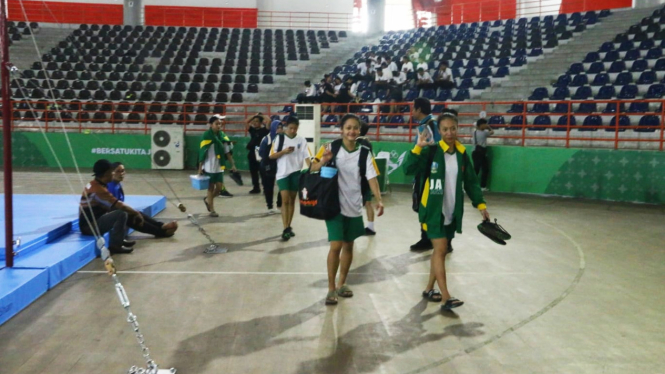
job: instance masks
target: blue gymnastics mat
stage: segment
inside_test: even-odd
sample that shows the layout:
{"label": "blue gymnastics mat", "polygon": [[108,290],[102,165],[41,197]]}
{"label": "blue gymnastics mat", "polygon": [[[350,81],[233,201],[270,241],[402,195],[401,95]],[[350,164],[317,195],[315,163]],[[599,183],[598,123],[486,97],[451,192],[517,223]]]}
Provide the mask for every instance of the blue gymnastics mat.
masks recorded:
{"label": "blue gymnastics mat", "polygon": [[[82,235],[78,231],[78,204],[80,197],[72,195],[14,195],[14,235],[21,238],[21,244],[15,257],[13,268],[5,268],[4,251],[4,230],[2,230],[2,259],[0,263],[0,325],[18,313],[39,297],[87,264],[94,260],[97,255],[94,237]],[[147,215],[153,216],[166,208],[166,198],[162,196],[127,196],[126,203]],[[4,195],[0,207],[4,208]],[[4,215],[1,224],[4,228]]]}

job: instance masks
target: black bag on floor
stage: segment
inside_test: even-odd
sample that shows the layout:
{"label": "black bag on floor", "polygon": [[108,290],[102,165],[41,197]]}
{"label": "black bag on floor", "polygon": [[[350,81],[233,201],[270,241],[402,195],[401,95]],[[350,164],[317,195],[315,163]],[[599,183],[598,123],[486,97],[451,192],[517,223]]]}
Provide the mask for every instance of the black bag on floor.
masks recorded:
{"label": "black bag on floor", "polygon": [[299,188],[300,211],[301,215],[314,219],[325,220],[331,219],[341,213],[339,198],[338,174],[331,178],[322,178],[319,172],[313,173],[308,170],[300,175]]}

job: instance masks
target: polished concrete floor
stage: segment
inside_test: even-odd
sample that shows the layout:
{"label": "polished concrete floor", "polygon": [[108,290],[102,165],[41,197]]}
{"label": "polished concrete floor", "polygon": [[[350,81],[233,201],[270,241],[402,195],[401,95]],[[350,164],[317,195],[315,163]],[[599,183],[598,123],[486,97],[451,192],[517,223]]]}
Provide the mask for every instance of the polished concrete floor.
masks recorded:
{"label": "polished concrete floor", "polygon": [[[266,216],[263,197],[247,195],[250,187],[228,185],[235,198],[215,200],[220,218],[206,217],[201,193],[190,189],[187,172],[133,173],[130,168],[125,186],[126,194],[164,194],[172,203],[183,202],[213,240],[229,248],[225,254],[203,254],[207,240],[173,203],[158,218],[180,220],[180,229],[174,238],[157,240],[141,236],[133,254],[115,257],[123,281],[154,359],[163,367],[176,367],[179,373],[398,373],[664,373],[665,361],[665,207],[488,193],[489,211],[514,237],[505,248],[490,242],[474,228],[481,218],[468,204],[463,233],[454,240],[455,251],[447,259],[450,293],[467,303],[453,313],[442,314],[436,304],[421,299],[429,268],[429,253],[409,253],[408,246],[419,238],[416,216],[410,209],[410,194],[404,189],[385,196],[386,214],[376,221],[377,236],[358,239],[349,282],[356,295],[334,307],[325,307],[327,242],[325,224],[296,215],[293,226],[297,236],[286,243],[278,240],[282,227],[279,216]],[[141,353],[110,280],[97,259],[0,327],[0,374],[79,373],[124,373],[130,366],[143,364]],[[23,171],[15,174],[15,191],[23,193],[71,193],[60,173]],[[77,175],[73,179],[77,195],[81,187]]]}

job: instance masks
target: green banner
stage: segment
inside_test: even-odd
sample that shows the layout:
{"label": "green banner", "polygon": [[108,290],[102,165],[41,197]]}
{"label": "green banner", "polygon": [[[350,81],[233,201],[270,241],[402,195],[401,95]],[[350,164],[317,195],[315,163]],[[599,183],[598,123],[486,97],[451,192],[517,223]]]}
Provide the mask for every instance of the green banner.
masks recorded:
{"label": "green banner", "polygon": [[[665,152],[650,151],[577,149],[535,147],[495,146],[489,148],[491,171],[489,186],[492,191],[499,192],[543,194],[620,201],[665,204]],[[112,161],[120,161],[133,169],[150,169],[150,135],[106,134],[69,134],[69,143],[62,133],[46,134],[62,165],[69,168],[74,166],[69,144],[80,168],[90,168],[98,158],[106,158]],[[29,132],[14,132],[12,136],[13,148],[13,165],[17,167],[57,167],[57,162],[42,134]],[[373,142],[375,157],[386,159],[387,176],[390,184],[410,184],[412,178],[405,176],[401,167],[413,144],[401,142]],[[185,142],[185,164],[188,169],[195,169],[201,135],[186,135]],[[234,158],[239,169],[248,170],[247,151],[245,147],[249,139],[245,137],[231,138],[235,143]],[[467,150],[470,154],[473,148],[467,146]]]}

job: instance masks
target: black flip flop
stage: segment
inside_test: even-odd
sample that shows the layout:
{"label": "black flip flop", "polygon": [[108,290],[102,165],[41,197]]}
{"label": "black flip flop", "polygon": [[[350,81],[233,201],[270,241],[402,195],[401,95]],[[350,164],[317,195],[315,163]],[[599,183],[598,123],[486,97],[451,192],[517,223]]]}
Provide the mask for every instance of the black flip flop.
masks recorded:
{"label": "black flip flop", "polygon": [[230,172],[230,177],[237,185],[242,186],[243,186],[243,181],[240,173],[236,171],[237,172]]}
{"label": "black flip flop", "polygon": [[[436,290],[433,289],[428,291],[423,291],[422,296],[431,302],[440,302],[442,301],[442,297],[440,292]],[[436,299],[435,296],[439,296]]]}
{"label": "black flip flop", "polygon": [[209,204],[207,202],[205,197],[204,196],[203,201],[204,203],[208,212],[212,212],[211,211]]}
{"label": "black flip flop", "polygon": [[485,220],[478,225],[477,227],[480,232],[491,240],[498,244],[502,245],[506,245],[506,240],[511,239],[511,236],[503,227],[499,225],[496,218],[494,224],[488,220]]}
{"label": "black flip flop", "polygon": [[455,298],[452,297],[446,301],[441,307],[441,310],[447,311],[458,307],[463,305],[465,303]]}

